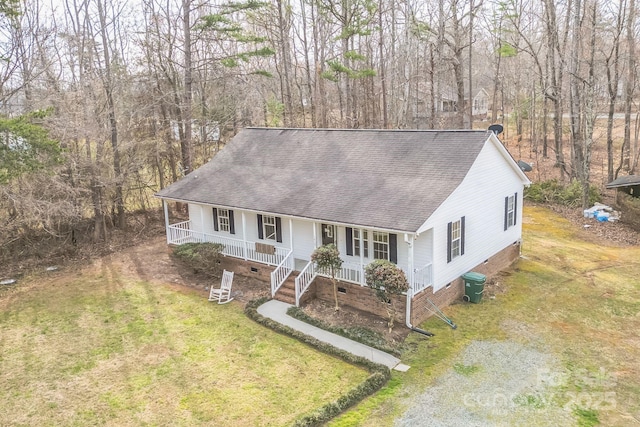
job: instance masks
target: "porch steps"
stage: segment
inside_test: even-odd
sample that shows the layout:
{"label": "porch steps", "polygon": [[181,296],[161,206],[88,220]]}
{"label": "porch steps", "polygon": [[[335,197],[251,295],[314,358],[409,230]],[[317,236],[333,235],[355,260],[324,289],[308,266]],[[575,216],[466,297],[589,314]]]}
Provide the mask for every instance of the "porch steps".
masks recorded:
{"label": "porch steps", "polygon": [[285,281],[278,291],[276,292],[275,299],[279,301],[294,305],[295,305],[295,280],[299,272],[293,271]]}

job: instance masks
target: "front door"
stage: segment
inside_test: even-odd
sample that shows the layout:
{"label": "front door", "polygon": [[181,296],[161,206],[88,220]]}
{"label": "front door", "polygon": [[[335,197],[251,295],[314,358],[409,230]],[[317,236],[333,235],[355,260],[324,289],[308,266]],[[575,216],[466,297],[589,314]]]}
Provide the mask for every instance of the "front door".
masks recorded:
{"label": "front door", "polygon": [[335,244],[337,243],[336,234],[337,229],[335,225],[321,224],[322,232],[322,245]]}

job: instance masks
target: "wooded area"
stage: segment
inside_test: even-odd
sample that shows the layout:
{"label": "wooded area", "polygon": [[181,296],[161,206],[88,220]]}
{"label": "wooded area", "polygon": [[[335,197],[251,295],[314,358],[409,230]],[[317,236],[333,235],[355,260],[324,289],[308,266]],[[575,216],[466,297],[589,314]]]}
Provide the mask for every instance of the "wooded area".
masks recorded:
{"label": "wooded area", "polygon": [[504,123],[535,151],[555,159],[560,180],[576,179],[588,187],[593,146],[606,146],[608,179],[635,171],[640,157],[636,49],[638,27],[635,0],[500,1],[478,0],[278,0],[223,3],[201,0],[61,0],[50,4],[40,0],[0,1],[0,132],[0,254],[25,237],[44,233],[71,244],[81,236],[99,242],[108,239],[111,228],[126,229],[126,214],[158,204],[150,195],[209,160],[242,126],[429,129],[485,127],[494,122]]}

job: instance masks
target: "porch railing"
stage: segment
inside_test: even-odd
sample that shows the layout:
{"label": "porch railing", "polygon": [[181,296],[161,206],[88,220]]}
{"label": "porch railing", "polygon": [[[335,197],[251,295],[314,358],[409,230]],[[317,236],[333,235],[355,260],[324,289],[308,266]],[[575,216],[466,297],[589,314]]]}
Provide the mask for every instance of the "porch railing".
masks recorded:
{"label": "porch railing", "polygon": [[295,290],[296,306],[299,307],[301,297],[306,291],[317,275],[314,262],[309,262],[298,275],[295,280]]}
{"label": "porch railing", "polygon": [[[355,263],[343,262],[341,269],[336,272],[335,277],[337,280],[354,283],[364,286],[367,284],[364,281],[363,267],[359,264]],[[318,274],[328,278],[332,277],[331,276],[330,272],[326,271],[318,271]]]}
{"label": "porch railing", "polygon": [[419,292],[425,289],[433,284],[433,278],[432,274],[433,272],[432,263],[429,263],[415,270],[414,275],[414,281],[412,290],[414,295]]}
{"label": "porch railing", "polygon": [[273,253],[263,253],[256,250],[255,242],[245,241],[237,239],[190,230],[190,220],[168,226],[169,240],[169,244],[199,243],[206,242],[224,244],[223,255],[246,259],[257,262],[270,265],[277,266],[286,258],[290,251],[288,248],[275,247]]}
{"label": "porch railing", "polygon": [[192,242],[191,241],[190,220],[188,220],[183,222],[177,223],[169,226],[168,230],[169,236],[169,243],[174,244],[180,244]]}
{"label": "porch railing", "polygon": [[270,273],[271,285],[271,292],[273,298],[276,293],[292,272],[294,266],[293,251],[289,251],[287,255],[276,268],[275,270]]}
{"label": "porch railing", "polygon": [[[272,296],[284,282],[294,268],[294,263],[292,252],[289,248],[275,247],[273,253],[257,252],[255,242],[247,241],[190,230],[190,221],[185,221],[168,226],[169,244],[180,244],[196,242],[210,242],[224,244],[223,255],[244,259],[278,267],[272,273]],[[359,263],[345,262],[336,275],[336,279],[365,286],[364,273],[364,267]],[[312,263],[308,263],[296,279],[296,305],[298,305],[300,297],[307,289],[310,284],[317,275],[328,277],[331,275],[316,270]],[[433,267],[431,262],[414,270],[414,279],[412,285],[412,290],[414,295],[433,285]],[[401,267],[406,273],[408,269]]]}

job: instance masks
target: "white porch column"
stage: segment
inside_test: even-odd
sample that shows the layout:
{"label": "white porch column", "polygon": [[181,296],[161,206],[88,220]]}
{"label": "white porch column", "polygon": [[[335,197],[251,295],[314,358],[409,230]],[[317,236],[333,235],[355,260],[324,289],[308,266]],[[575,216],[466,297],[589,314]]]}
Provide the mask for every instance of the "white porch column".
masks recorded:
{"label": "white porch column", "polygon": [[414,237],[407,234],[405,234],[405,240],[408,244],[408,273],[409,275],[408,280],[411,288],[413,289],[414,283],[415,274],[414,251]]}
{"label": "white porch column", "polygon": [[291,218],[289,218],[289,223],[290,241],[290,250],[293,251],[294,247],[293,226],[293,219]]}
{"label": "white porch column", "polygon": [[361,228],[358,229],[359,234],[360,250],[359,249],[360,255],[360,262],[361,278],[360,282],[361,286],[365,286],[366,285],[366,281],[364,275],[364,246],[365,248],[364,239],[364,230]]}
{"label": "white porch column", "polygon": [[162,199],[164,215],[165,223],[165,228],[166,234],[167,244],[171,244],[170,237],[169,220],[168,207],[167,203],[165,199]]}
{"label": "white porch column", "polygon": [[205,229],[206,231],[205,225],[204,212],[205,214],[204,206],[201,205],[200,207],[201,213],[202,239],[203,242],[206,242],[206,234]]}
{"label": "white porch column", "polygon": [[245,212],[243,211],[241,212],[242,224],[242,229],[243,249],[243,256],[244,260],[247,260],[248,256],[247,257],[248,251],[246,236],[246,228],[247,230],[246,223],[246,219]]}
{"label": "white porch column", "polygon": [[313,234],[314,244],[314,248],[318,248],[317,233],[317,223],[315,222],[312,223],[313,229]]}

